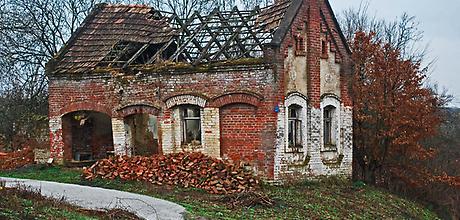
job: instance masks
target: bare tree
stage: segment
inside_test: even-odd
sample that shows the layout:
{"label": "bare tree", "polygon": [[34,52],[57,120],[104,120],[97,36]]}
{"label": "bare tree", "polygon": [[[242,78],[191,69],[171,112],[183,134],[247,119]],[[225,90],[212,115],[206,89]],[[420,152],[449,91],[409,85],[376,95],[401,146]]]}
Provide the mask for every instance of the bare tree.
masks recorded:
{"label": "bare tree", "polygon": [[376,39],[389,44],[394,48],[400,51],[402,58],[412,60],[415,62],[421,61],[425,58],[427,50],[427,45],[423,46],[421,42],[425,33],[419,29],[419,25],[420,25],[415,16],[411,16],[405,13],[393,20],[389,21],[385,19],[380,19],[369,13],[369,1],[363,1],[358,8],[350,8],[345,10],[338,18],[345,36],[350,43],[353,41],[354,35],[358,32],[375,33]]}
{"label": "bare tree", "polygon": [[217,6],[213,0],[164,0],[162,1],[152,1],[157,8],[167,11],[172,12],[179,16],[179,17],[184,18],[190,17],[192,13],[196,11],[203,12],[207,12],[211,10],[213,9],[211,8],[217,7]]}
{"label": "bare tree", "polygon": [[[382,52],[385,57],[389,57],[389,53],[395,48],[399,53],[400,60],[413,62],[416,66],[423,65],[419,73],[427,76],[431,75],[431,68],[435,60],[427,60],[428,46],[422,43],[424,34],[416,18],[405,13],[391,21],[379,18],[369,13],[369,0],[362,2],[359,7],[346,9],[339,17],[339,22],[350,45],[354,45],[355,33],[362,32],[375,34],[374,42],[388,44],[390,49]],[[448,175],[458,176],[458,172],[451,167],[458,167],[459,162],[457,159],[460,152],[454,146],[458,146],[459,128],[454,126],[459,120],[458,110],[448,109],[441,111],[439,107],[446,106],[452,101],[453,97],[445,88],[439,88],[438,84],[428,77],[421,83],[436,97],[437,114],[442,116],[443,124],[435,130],[439,133],[435,137],[421,140],[425,149],[436,149],[437,153],[435,157],[425,161],[412,160],[407,156],[402,158],[401,162],[415,167],[419,170],[425,170],[434,174],[444,172]],[[401,193],[407,192],[411,197],[420,199],[419,195],[424,195],[426,201],[439,205],[443,210],[450,210],[451,218],[455,218],[460,212],[458,208],[460,203],[458,194],[453,193],[459,189],[442,183],[433,181],[425,186],[415,187],[400,181],[402,175],[396,175],[386,172],[380,183],[386,182],[386,187]],[[371,144],[365,143],[375,138],[375,134],[365,134],[369,129],[368,125],[363,126],[358,117],[354,122],[354,130],[362,132],[354,132],[355,137],[353,155],[356,165],[353,169],[355,179],[359,179],[362,169],[374,161],[369,157],[365,157],[368,151],[379,145],[383,145],[387,142]],[[353,94],[355,101],[355,115],[360,111],[366,113],[372,112],[362,103],[372,99],[355,99],[361,95]],[[411,170],[407,176],[413,183],[421,179]],[[395,133],[410,136],[410,127],[405,127],[409,132],[403,130]],[[385,73],[385,79],[389,79],[396,69]],[[393,111],[395,117],[405,113],[402,111]],[[362,56],[363,60],[371,60],[372,56]],[[354,55],[359,54],[363,49],[355,49]],[[398,100],[395,106],[403,105],[402,100]],[[420,119],[415,125],[425,125]],[[376,71],[377,73],[387,71],[389,68]],[[407,114],[410,118],[417,114]],[[371,115],[370,119],[375,119],[377,116]],[[401,79],[400,74],[394,78]],[[417,109],[430,105],[428,103]],[[394,158],[401,159],[397,154]],[[379,110],[389,105],[385,104]],[[360,80],[355,80],[354,85]],[[425,112],[422,119],[426,118]],[[376,95],[386,94],[385,92]],[[357,138],[358,133],[362,134]]]}
{"label": "bare tree", "polygon": [[45,72],[45,65],[48,60],[57,54],[60,49],[77,29],[88,14],[95,5],[102,2],[133,4],[144,4],[151,5],[156,9],[175,13],[183,18],[190,16],[195,10],[204,15],[215,8],[222,10],[228,10],[236,5],[245,9],[252,9],[256,5],[264,6],[272,0],[252,0],[248,1],[228,0],[112,0],[108,1],[100,0],[0,0],[0,116],[3,120],[0,124],[0,134],[6,137],[7,142],[11,142],[13,136],[18,134],[20,130],[27,132],[31,130],[30,126],[34,125],[37,119],[46,124],[42,119],[47,116],[47,89],[48,81]]}
{"label": "bare tree", "polygon": [[270,0],[241,0],[239,5],[242,5],[244,9],[253,9],[255,7],[263,8],[268,6],[278,1]]}
{"label": "bare tree", "polygon": [[20,89],[26,98],[32,98],[42,93],[46,93],[47,80],[44,74],[44,68],[47,61],[58,52],[60,48],[67,40],[77,28],[90,9],[94,6],[94,2],[75,0],[54,1],[50,0],[8,0],[5,7],[6,9],[1,18],[0,49],[1,65],[8,70],[2,72],[3,79],[8,78],[9,80],[8,84],[16,89]]}
{"label": "bare tree", "polygon": [[[370,0],[363,0],[358,8],[349,8],[343,11],[339,17],[339,22],[346,38],[351,46],[356,32],[375,33],[375,41],[380,41],[384,43],[388,43],[391,47],[398,50],[402,59],[408,60],[421,65],[421,69],[427,76],[424,82],[425,86],[429,88],[436,84],[431,77],[436,62],[436,58],[432,59],[428,59],[428,51],[429,45],[423,43],[424,33],[420,28],[420,24],[414,16],[404,13],[393,20],[388,20],[371,15],[369,11]],[[440,93],[435,93],[438,97],[444,99],[441,103],[445,106],[454,101],[445,88],[441,89],[437,88],[432,92],[442,92]]]}

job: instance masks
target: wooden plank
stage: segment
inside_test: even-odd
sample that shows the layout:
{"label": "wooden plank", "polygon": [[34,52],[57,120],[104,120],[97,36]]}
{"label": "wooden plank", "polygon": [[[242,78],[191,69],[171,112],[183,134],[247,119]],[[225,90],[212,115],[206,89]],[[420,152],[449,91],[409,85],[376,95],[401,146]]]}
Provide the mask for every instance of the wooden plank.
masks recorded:
{"label": "wooden plank", "polygon": [[166,48],[167,49],[174,41],[174,39],[171,39],[171,40],[162,46],[152,57],[148,60],[146,64],[151,64],[158,60]]}
{"label": "wooden plank", "polygon": [[122,68],[126,68],[127,67],[139,57],[150,45],[149,43],[146,43],[124,64]]}
{"label": "wooden plank", "polygon": [[[223,47],[220,42],[217,38],[217,36],[213,30],[212,30],[206,25],[205,29],[206,29],[211,36],[211,38],[207,44],[201,52],[198,57],[194,62],[195,65],[199,63],[204,58],[209,59],[209,50],[213,43],[215,43],[219,49],[219,50],[223,50]],[[232,58],[231,57],[226,51],[223,51],[224,56],[228,59]],[[202,17],[198,15],[199,20],[202,22],[204,22],[203,18]],[[222,27],[222,23],[219,27],[219,28]]]}
{"label": "wooden plank", "polygon": [[[206,24],[206,22],[210,20],[215,13],[219,11],[216,8],[206,19],[206,20],[203,24],[203,21],[200,26],[197,28],[192,31],[194,31],[193,33],[189,30],[188,30],[187,26],[183,25],[181,25],[188,35],[190,35],[186,41],[181,45],[180,45],[176,51],[169,59],[170,60],[176,60],[177,58],[188,45],[191,42],[193,42],[198,49],[201,50],[203,49],[201,45],[196,39],[195,37],[199,34]],[[190,20],[194,19],[195,16],[192,16]],[[194,13],[197,14],[199,13]]]}
{"label": "wooden plank", "polygon": [[[220,18],[222,23],[232,34],[226,43],[229,41],[233,41],[234,39],[241,51],[245,51],[246,50],[244,46],[242,45],[241,41],[237,38],[240,33],[243,27],[242,25],[236,28],[238,34],[236,37],[235,34],[235,30],[232,28],[235,26],[230,25],[230,24],[225,18],[222,14],[218,13],[219,18]],[[234,7],[232,11],[234,12],[238,11],[238,7]],[[222,49],[220,53],[219,51],[219,57],[222,52]],[[228,42],[230,43],[232,42]],[[214,58],[216,58],[215,56]]]}

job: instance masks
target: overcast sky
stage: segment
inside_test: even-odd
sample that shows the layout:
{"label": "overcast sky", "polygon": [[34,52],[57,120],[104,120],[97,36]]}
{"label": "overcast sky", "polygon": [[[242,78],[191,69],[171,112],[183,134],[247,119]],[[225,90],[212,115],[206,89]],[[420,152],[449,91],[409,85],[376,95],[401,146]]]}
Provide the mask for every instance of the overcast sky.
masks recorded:
{"label": "overcast sky", "polygon": [[[420,28],[424,33],[424,40],[423,44],[429,44],[429,57],[437,59],[431,78],[439,83],[441,87],[446,87],[456,98],[452,104],[460,108],[460,21],[459,17],[460,7],[460,0],[444,0],[440,1],[424,0],[370,0],[369,11],[372,15],[376,14],[376,17],[391,20],[405,12],[416,17],[420,24]],[[343,10],[352,7],[358,8],[362,0],[329,0],[337,16],[340,16]]]}

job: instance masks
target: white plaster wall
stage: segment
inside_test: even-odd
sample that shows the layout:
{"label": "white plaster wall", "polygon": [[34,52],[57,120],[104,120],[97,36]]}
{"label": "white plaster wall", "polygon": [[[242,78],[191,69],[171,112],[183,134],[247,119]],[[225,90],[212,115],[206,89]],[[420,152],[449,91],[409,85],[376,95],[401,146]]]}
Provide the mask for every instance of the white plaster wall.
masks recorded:
{"label": "white plaster wall", "polygon": [[284,68],[286,71],[287,75],[285,76],[286,80],[286,93],[297,92],[306,96],[307,94],[308,77],[307,76],[307,60],[306,56],[299,56],[295,55],[295,49],[289,46],[288,51],[288,55],[284,62]]}
{"label": "white plaster wall", "polygon": [[338,138],[337,152],[324,151],[324,146],[322,145],[323,137],[322,109],[312,109],[312,117],[319,119],[312,123],[315,135],[311,138],[314,139],[312,147],[313,147],[312,151],[314,151],[311,155],[309,176],[329,176],[336,175],[351,176],[352,172],[352,109],[341,106],[336,112],[340,115],[338,121],[340,121],[338,128],[340,131],[337,140]]}
{"label": "white plaster wall", "polygon": [[169,118],[161,120],[160,121],[161,141],[162,146],[162,150],[164,154],[174,153],[174,144],[173,133],[173,129],[172,122],[173,124],[173,119]]}
{"label": "white plaster wall", "polygon": [[[277,140],[275,146],[275,164],[274,175],[275,181],[281,181],[284,179],[314,178],[320,176],[329,176],[336,175],[351,176],[352,172],[352,107],[344,107],[338,102],[337,115],[338,124],[337,129],[339,130],[337,138],[338,148],[336,152],[327,152],[323,151],[322,114],[322,108],[313,108],[309,107],[307,110],[308,119],[307,130],[307,150],[301,154],[290,154],[285,152],[285,148],[287,143],[287,125],[286,106],[282,105],[281,111],[278,114]],[[326,101],[321,104],[325,106],[332,103]]]}
{"label": "white plaster wall", "polygon": [[335,57],[335,53],[333,52],[329,52],[328,55],[328,59],[320,59],[320,87],[321,95],[328,94],[333,94],[337,96],[338,97],[340,97],[341,93],[340,92],[340,77],[341,65],[337,63],[336,62]]}
{"label": "white plaster wall", "polygon": [[113,139],[115,155],[130,155],[131,153],[128,149],[126,137],[126,130],[125,125],[123,119],[113,118],[112,119],[112,125]]}
{"label": "white plaster wall", "polygon": [[[310,157],[311,150],[309,148],[310,138],[309,140],[310,128],[310,121],[308,103],[307,98],[299,93],[293,93],[286,98],[285,102],[281,104],[280,111],[278,114],[278,120],[277,137],[275,155],[275,165],[274,172],[275,180],[286,178],[286,175],[293,175],[294,171],[299,171],[304,168]],[[301,107],[300,113],[300,117],[302,121],[302,149],[296,151],[288,147],[288,107],[294,104]],[[297,167],[294,169],[291,167]]]}
{"label": "white plaster wall", "polygon": [[64,154],[64,150],[63,148],[64,146],[62,134],[62,121],[61,117],[50,117],[49,122],[50,133],[52,133],[51,140],[52,147],[51,154],[54,159],[61,160],[56,162],[62,162]]}
{"label": "white plaster wall", "polygon": [[286,167],[285,169],[286,164],[284,161],[285,136],[285,130],[286,126],[285,121],[285,114],[286,116],[285,110],[286,112],[284,103],[280,103],[279,106],[280,111],[278,113],[277,118],[277,122],[276,139],[275,146],[274,167],[274,178],[275,182],[280,180],[282,175],[286,172]]}
{"label": "white plaster wall", "polygon": [[202,127],[202,144],[207,155],[217,158],[220,158],[220,125],[219,108],[204,108],[202,111],[202,119],[201,123]]}
{"label": "white plaster wall", "polygon": [[180,109],[179,106],[177,106],[172,109],[172,120],[171,124],[172,128],[172,132],[169,134],[164,134],[166,135],[170,135],[172,139],[172,152],[177,153],[175,152],[180,152],[182,148],[181,143],[182,139],[182,135],[183,131],[181,123]]}
{"label": "white plaster wall", "polygon": [[342,143],[341,144],[342,148],[341,149],[344,156],[343,161],[343,168],[342,172],[347,175],[350,176],[352,175],[353,145],[353,109],[350,107],[342,107],[341,115],[341,125],[342,123],[341,130],[342,128],[341,135],[342,135],[341,139]]}

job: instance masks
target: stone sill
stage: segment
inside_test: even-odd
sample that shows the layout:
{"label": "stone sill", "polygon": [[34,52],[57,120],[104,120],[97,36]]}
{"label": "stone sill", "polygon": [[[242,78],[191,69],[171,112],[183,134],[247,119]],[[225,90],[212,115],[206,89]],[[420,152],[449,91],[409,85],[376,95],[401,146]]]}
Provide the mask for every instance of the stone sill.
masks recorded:
{"label": "stone sill", "polygon": [[201,144],[181,144],[181,149],[184,151],[195,151],[201,149],[203,149],[203,145]]}
{"label": "stone sill", "polygon": [[325,145],[324,149],[321,150],[321,153],[326,152],[337,152],[337,146],[335,145],[329,144],[331,145]]}
{"label": "stone sill", "polygon": [[302,168],[308,166],[310,162],[311,158],[311,156],[309,155],[307,155],[302,162],[303,163],[292,164],[288,164],[288,168],[290,169],[291,168]]}
{"label": "stone sill", "polygon": [[303,148],[303,146],[299,146],[301,147],[288,147],[286,150],[285,148],[285,153],[304,153]]}
{"label": "stone sill", "polygon": [[340,167],[341,163],[342,164],[344,157],[343,153],[342,155],[341,153],[337,158],[328,160],[322,159],[322,163],[327,166],[335,167],[336,168]]}

